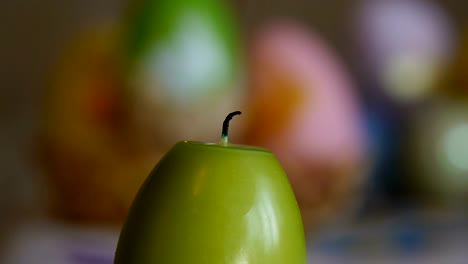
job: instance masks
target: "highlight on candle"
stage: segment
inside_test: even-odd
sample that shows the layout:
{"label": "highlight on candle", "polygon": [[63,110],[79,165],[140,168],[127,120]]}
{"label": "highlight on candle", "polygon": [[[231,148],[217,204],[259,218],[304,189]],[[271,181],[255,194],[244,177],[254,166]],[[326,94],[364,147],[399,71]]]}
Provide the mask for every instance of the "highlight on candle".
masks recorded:
{"label": "highlight on candle", "polygon": [[236,111],[229,114],[228,114],[223,123],[222,133],[221,138],[221,144],[222,144],[226,145],[228,142],[228,135],[229,123],[232,118],[237,115],[240,115],[241,113],[240,111]]}

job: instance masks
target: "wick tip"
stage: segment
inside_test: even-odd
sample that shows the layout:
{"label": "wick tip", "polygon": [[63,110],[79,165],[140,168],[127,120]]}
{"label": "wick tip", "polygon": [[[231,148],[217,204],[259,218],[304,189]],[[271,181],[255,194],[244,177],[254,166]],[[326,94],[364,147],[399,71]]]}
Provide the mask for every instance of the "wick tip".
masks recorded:
{"label": "wick tip", "polygon": [[233,118],[232,117],[236,115],[240,115],[243,113],[240,111],[235,111],[231,113],[227,116],[227,118],[229,117]]}
{"label": "wick tip", "polygon": [[242,114],[241,113],[241,111],[236,111],[229,113],[225,119],[223,123],[222,135],[222,139],[226,141],[227,141],[228,134],[229,122],[234,116]]}

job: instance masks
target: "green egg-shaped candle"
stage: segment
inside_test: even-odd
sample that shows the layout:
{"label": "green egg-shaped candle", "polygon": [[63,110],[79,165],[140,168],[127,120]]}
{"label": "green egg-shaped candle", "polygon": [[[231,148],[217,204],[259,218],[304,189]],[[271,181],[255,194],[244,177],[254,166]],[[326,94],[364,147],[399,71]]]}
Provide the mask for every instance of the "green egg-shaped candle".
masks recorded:
{"label": "green egg-shaped candle", "polygon": [[230,144],[227,139],[227,126],[230,118],[237,113],[233,113],[225,120],[222,139],[218,144],[183,141],[176,144],[155,167],[146,180],[134,201],[120,236],[114,264],[153,264],[157,263],[172,264],[237,264],[241,263],[296,264],[306,264],[306,256],[303,227],[299,210],[293,191],[281,166],[273,154],[268,150],[254,147]]}
{"label": "green egg-shaped candle", "polygon": [[[233,14],[226,4],[218,0],[138,0],[133,2],[124,21],[124,29],[122,33],[122,64],[128,80],[129,91],[134,101],[134,112],[142,131],[147,132],[150,139],[155,139],[169,147],[180,138],[189,138],[193,140],[207,141],[215,136],[217,121],[223,118],[223,114],[231,109],[243,107],[244,91],[242,84],[242,68],[239,35]],[[183,128],[188,122],[198,124],[189,130]]]}

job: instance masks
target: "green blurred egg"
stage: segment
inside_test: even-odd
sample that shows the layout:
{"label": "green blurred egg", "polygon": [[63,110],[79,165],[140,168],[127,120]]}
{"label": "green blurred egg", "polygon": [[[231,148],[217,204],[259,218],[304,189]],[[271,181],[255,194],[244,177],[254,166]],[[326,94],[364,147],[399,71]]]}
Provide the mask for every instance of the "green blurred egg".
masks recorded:
{"label": "green blurred egg", "polygon": [[466,207],[466,201],[468,198],[468,104],[458,103],[440,103],[436,105],[431,109],[427,110],[412,121],[411,130],[408,140],[410,148],[408,152],[410,164],[415,181],[415,187],[423,198],[433,204],[444,206],[461,206]]}
{"label": "green blurred egg", "polygon": [[[128,81],[129,91],[134,101],[136,119],[150,136],[169,146],[180,139],[210,140],[217,137],[219,122],[223,120],[224,113],[242,108],[243,91],[241,83],[241,67],[239,37],[233,16],[228,7],[223,5],[220,1],[208,0],[168,1],[145,0],[134,2],[125,21],[125,29],[122,36],[122,62]],[[187,129],[187,123],[196,123],[197,125]]]}

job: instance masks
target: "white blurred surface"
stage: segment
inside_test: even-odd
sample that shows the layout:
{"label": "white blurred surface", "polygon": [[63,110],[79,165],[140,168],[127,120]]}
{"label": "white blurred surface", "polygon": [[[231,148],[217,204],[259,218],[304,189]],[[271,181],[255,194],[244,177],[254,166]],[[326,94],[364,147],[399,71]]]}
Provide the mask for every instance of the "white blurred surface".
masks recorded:
{"label": "white blurred surface", "polygon": [[412,212],[405,215],[401,214],[368,221],[359,221],[355,224],[344,227],[333,227],[326,231],[323,231],[308,244],[308,264],[315,264],[391,264],[468,264],[468,217],[463,213],[431,212]]}
{"label": "white blurred surface", "polygon": [[112,264],[117,243],[119,231],[111,228],[84,227],[68,225],[63,224],[46,220],[41,220],[22,225],[13,232],[7,241],[4,257],[0,258],[0,263],[7,264]]}
{"label": "white blurred surface", "polygon": [[[466,214],[430,213],[411,212],[405,215],[369,220],[361,220],[347,226],[332,226],[321,231],[308,242],[308,264],[429,264],[468,264],[468,218]],[[119,233],[118,228],[100,227],[87,227],[64,224],[46,219],[40,219],[27,222],[11,230],[4,253],[6,255],[0,255],[0,263],[5,264],[112,264]]]}

